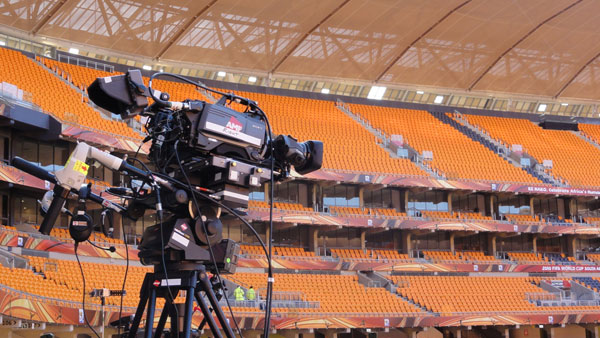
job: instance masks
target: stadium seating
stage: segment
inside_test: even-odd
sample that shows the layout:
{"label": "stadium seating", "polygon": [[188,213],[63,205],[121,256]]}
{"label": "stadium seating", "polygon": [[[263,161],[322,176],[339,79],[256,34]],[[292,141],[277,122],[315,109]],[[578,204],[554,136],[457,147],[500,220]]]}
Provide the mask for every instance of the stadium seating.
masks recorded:
{"label": "stadium seating", "polygon": [[507,252],[508,256],[511,260],[515,261],[520,264],[526,264],[547,263],[547,259],[544,258],[542,254],[538,253],[526,252]]}
{"label": "stadium seating", "polygon": [[324,168],[355,172],[382,173],[430,177],[427,173],[423,171],[408,159],[391,158],[385,150],[377,144],[377,139],[359,124],[336,108],[332,102],[318,100],[244,92],[236,92],[236,94],[248,97],[258,102],[263,110],[267,113],[274,132],[278,134],[290,134],[302,141],[309,140],[323,140],[325,149],[323,163]]}
{"label": "stadium seating", "polygon": [[[298,257],[316,257],[314,252],[306,251],[305,249],[296,247],[289,247],[275,246],[273,249],[273,256]],[[264,256],[265,254],[261,246],[253,245],[240,245],[240,254],[248,254],[255,255]]]}
{"label": "stadium seating", "polygon": [[539,222],[541,221],[539,217],[539,216],[532,217],[531,215],[527,214],[528,215],[522,214],[504,214],[507,220],[515,223],[534,222]]}
{"label": "stadium seating", "polygon": [[540,308],[526,300],[526,293],[541,293],[545,291],[529,282],[527,278],[519,277],[433,276],[392,276],[391,278],[398,286],[398,293],[407,299],[419,304],[432,311],[441,313],[464,312],[497,312],[520,311],[535,311]]}
{"label": "stadium seating", "polygon": [[125,123],[104,118],[87,104],[83,102],[81,96],[56,76],[47,71],[20,52],[0,48],[0,80],[15,85],[19,88],[32,94],[32,102],[47,112],[66,123],[72,123],[104,132],[107,132],[142,140],[142,136],[131,129]]}
{"label": "stadium seating", "polygon": [[[30,293],[51,298],[79,302],[82,298],[82,282],[80,270],[76,261],[50,259],[33,256],[27,256],[32,269],[11,269],[0,266],[0,283]],[[122,286],[125,265],[112,265],[96,263],[82,263],[86,281],[86,291],[90,292],[93,288],[105,288],[120,290]],[[146,272],[152,271],[152,268],[130,266],[126,286],[127,293],[124,299],[124,306],[136,306],[139,299],[138,292]],[[110,305],[119,305],[120,297],[109,297],[106,303]],[[96,298],[87,297],[86,302],[99,304],[100,300]]]}
{"label": "stadium seating", "polygon": [[401,135],[406,143],[421,154],[425,151],[433,151],[432,166],[440,170],[449,178],[458,179],[491,180],[512,182],[541,183],[537,179],[504,160],[479,143],[472,140],[457,130],[437,119],[426,111],[351,104],[350,106],[352,111],[368,119],[374,127],[381,129],[390,135],[396,134]]}
{"label": "stadium seating", "polygon": [[528,120],[522,119],[472,115],[465,116],[469,122],[480,127],[488,132],[494,138],[500,140],[509,147],[515,144],[520,144],[527,153],[532,156],[540,163],[546,160],[552,160],[553,166],[551,171],[554,176],[565,179],[570,186],[600,186],[600,177],[596,175],[589,175],[590,170],[593,170],[600,161],[600,150],[568,131],[564,131],[543,129]]}
{"label": "stadium seating", "polygon": [[[308,301],[317,301],[321,304],[318,309],[305,308],[293,309],[299,312],[342,313],[359,313],[364,314],[387,313],[419,313],[421,310],[389,292],[383,288],[368,288],[358,283],[358,275],[305,274],[277,274],[277,281],[274,285],[274,291],[287,292],[302,292]],[[266,288],[266,274],[237,273],[232,277],[248,286],[252,285],[258,290]]]}
{"label": "stadium seating", "polygon": [[431,260],[431,261],[435,263],[449,261],[462,261],[462,260],[461,256],[457,253],[453,253],[449,251],[437,251],[425,250],[423,252],[425,259]]}

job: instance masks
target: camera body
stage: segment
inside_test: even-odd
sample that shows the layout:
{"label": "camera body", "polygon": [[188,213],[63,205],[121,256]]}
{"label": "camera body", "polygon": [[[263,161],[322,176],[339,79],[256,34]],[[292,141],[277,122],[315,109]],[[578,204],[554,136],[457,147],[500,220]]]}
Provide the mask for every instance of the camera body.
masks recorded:
{"label": "camera body", "polygon": [[[319,141],[309,141],[301,143],[291,136],[269,134],[266,116],[254,101],[226,93],[216,104],[198,100],[186,100],[182,102],[170,102],[168,94],[144,86],[140,71],[131,69],[126,75],[98,78],[88,89],[90,99],[101,107],[127,118],[140,114],[149,118],[146,127],[148,134],[147,140],[152,142],[149,157],[158,170],[180,180],[188,180],[191,184],[212,190],[229,208],[247,207],[249,189],[261,185],[271,177],[271,163],[275,180],[285,180],[289,175],[293,166],[300,175],[321,169],[324,145]],[[242,113],[228,107],[231,101],[246,107],[246,111]],[[148,107],[148,96],[154,98],[154,103]]]}

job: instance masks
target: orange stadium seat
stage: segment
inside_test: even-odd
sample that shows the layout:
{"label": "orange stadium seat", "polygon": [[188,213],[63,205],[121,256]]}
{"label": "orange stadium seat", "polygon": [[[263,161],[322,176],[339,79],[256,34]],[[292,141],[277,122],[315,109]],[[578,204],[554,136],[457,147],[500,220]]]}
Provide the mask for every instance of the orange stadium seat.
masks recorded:
{"label": "orange stadium seat", "polygon": [[390,135],[395,134],[402,135],[405,141],[414,149],[420,153],[424,151],[433,151],[432,166],[445,174],[447,178],[460,179],[489,180],[513,182],[534,183],[541,183],[539,180],[501,158],[479,143],[474,141],[451,126],[443,123],[426,111],[351,104],[351,110],[369,120],[374,127],[381,129]]}
{"label": "orange stadium seat", "polygon": [[142,136],[130,128],[123,122],[104,118],[88,104],[83,102],[80,94],[63,82],[56,76],[47,71],[20,52],[0,48],[0,80],[15,85],[19,88],[32,94],[32,102],[44,110],[65,123],[76,124],[97,130],[121,135],[141,140]]}
{"label": "orange stadium seat", "polygon": [[334,102],[309,99],[244,92],[235,92],[239,95],[248,97],[258,102],[269,118],[275,134],[290,134],[302,141],[313,139],[322,140],[325,148],[323,163],[323,168],[357,172],[398,174],[430,177],[427,173],[423,171],[408,159],[391,158],[385,150],[377,144],[376,138],[360,125],[335,107]]}
{"label": "orange stadium seat", "polygon": [[543,129],[526,119],[507,118],[473,115],[465,115],[469,122],[480,127],[488,132],[490,136],[501,141],[506,145],[520,144],[527,153],[532,156],[541,164],[545,160],[552,160],[553,166],[551,173],[556,177],[564,179],[570,186],[600,186],[600,176],[588,174],[600,163],[600,150],[568,131],[564,131]]}

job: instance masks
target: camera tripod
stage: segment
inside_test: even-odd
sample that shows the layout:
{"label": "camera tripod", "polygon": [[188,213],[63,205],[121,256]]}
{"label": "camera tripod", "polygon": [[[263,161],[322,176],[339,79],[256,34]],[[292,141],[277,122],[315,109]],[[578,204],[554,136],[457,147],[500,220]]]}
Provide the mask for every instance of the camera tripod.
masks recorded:
{"label": "camera tripod", "polygon": [[[193,311],[194,297],[204,317],[199,329],[203,327],[204,323],[208,323],[214,337],[222,338],[223,337],[207,303],[203,297],[206,296],[227,338],[234,338],[235,336],[220,306],[206,271],[205,264],[183,262],[170,264],[167,269],[168,275],[168,281],[166,279],[162,265],[155,265],[155,271],[146,275],[140,291],[140,300],[127,337],[135,338],[145,309],[147,304],[146,320],[144,332],[144,338],[161,337],[168,316],[171,320],[171,337],[179,337],[186,338],[190,337]],[[171,292],[175,298],[180,290],[186,290],[186,298],[183,307],[183,322],[176,316],[181,312],[171,297]],[[166,300],[153,336],[153,328],[157,296]],[[168,288],[172,289],[170,294]]]}

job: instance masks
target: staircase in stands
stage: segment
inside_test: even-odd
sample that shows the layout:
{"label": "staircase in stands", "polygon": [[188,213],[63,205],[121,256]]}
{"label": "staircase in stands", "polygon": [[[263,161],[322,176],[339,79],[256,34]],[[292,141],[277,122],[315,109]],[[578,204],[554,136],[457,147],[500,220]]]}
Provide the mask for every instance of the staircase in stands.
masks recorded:
{"label": "staircase in stands", "polygon": [[[365,119],[351,110],[344,102],[338,99],[336,103],[336,108],[350,117],[362,126],[382,142],[378,144],[393,158],[399,158],[396,152],[390,147],[391,143],[390,137],[383,131],[372,126],[367,119]],[[404,144],[405,149],[407,149],[412,162],[421,169],[437,179],[445,179],[445,175],[432,169],[418,152],[409,146]]]}
{"label": "staircase in stands", "polygon": [[471,124],[465,119],[460,117],[460,112],[456,120],[451,118],[444,112],[429,112],[435,117],[442,122],[447,124],[453,127],[474,141],[480,143],[503,159],[516,167],[521,169],[545,183],[560,186],[566,186],[554,177],[542,171],[537,170],[532,167],[524,167],[514,159],[510,157],[511,151],[510,149],[492,138],[477,127]]}

